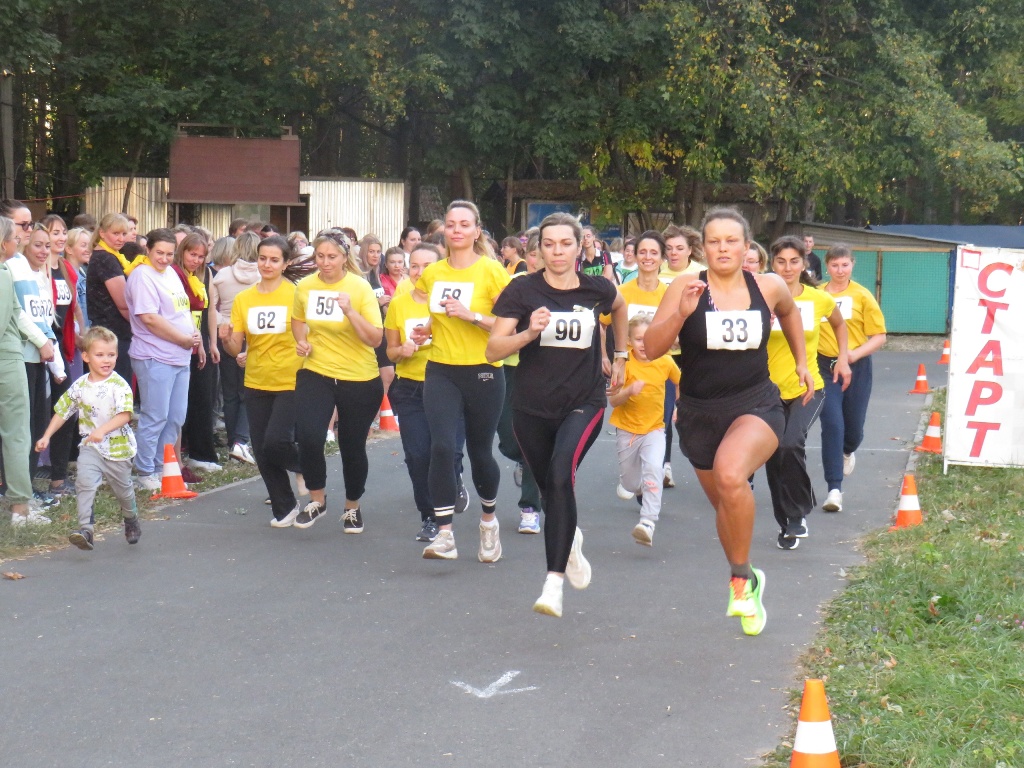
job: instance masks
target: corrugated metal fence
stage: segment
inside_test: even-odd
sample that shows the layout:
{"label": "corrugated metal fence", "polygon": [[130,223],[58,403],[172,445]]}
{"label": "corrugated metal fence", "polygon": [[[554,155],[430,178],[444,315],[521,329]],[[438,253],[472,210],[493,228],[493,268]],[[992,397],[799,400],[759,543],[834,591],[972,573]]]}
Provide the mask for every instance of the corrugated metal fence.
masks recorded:
{"label": "corrugated metal fence", "polygon": [[309,233],[311,238],[320,230],[334,226],[351,226],[360,237],[370,233],[377,235],[386,247],[397,245],[405,222],[405,185],[403,181],[351,179],[303,178],[300,182],[300,195],[309,195],[308,209]]}
{"label": "corrugated metal fence", "polygon": [[[128,213],[139,220],[138,231],[143,234],[155,228],[168,226],[170,214],[167,199],[167,179],[158,177],[136,177],[133,182],[128,204]],[[101,186],[91,187],[84,192],[83,210],[99,219],[108,213],[121,211],[125,191],[129,177],[113,176],[103,176]]]}

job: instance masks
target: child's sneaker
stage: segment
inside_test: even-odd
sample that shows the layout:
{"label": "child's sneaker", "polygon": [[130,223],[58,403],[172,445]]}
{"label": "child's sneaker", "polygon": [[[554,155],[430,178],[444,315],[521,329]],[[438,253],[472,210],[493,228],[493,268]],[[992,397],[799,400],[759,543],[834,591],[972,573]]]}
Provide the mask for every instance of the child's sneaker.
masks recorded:
{"label": "child's sneaker", "polygon": [[83,550],[94,550],[93,539],[93,533],[86,529],[77,530],[70,534],[68,538],[70,543]]}
{"label": "child's sneaker", "polygon": [[126,540],[128,544],[137,544],[141,535],[141,528],[138,516],[131,518],[126,518],[124,521],[124,532]]}
{"label": "child's sneaker", "polygon": [[655,527],[654,522],[647,520],[642,520],[632,529],[632,535],[637,543],[649,547],[653,545],[653,538]]}

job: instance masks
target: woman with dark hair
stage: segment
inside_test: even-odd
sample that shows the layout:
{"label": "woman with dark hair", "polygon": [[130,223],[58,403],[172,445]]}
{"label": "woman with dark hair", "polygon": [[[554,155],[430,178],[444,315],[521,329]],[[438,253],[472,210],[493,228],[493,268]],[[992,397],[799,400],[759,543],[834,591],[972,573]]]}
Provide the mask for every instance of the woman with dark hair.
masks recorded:
{"label": "woman with dark hair", "polygon": [[[379,277],[381,286],[384,290],[389,303],[395,296],[398,284],[406,277],[406,261],[404,252],[398,247],[388,248],[385,254]],[[381,305],[386,314],[388,305]]]}
{"label": "woman with dark hair", "polygon": [[636,257],[636,239],[631,237],[625,240],[623,246],[623,259],[614,267],[617,282],[621,285],[636,279],[638,272],[638,267]]}
{"label": "woman with dark hair", "polygon": [[581,250],[575,265],[575,271],[594,276],[602,276],[615,284],[614,264],[609,253],[601,248],[597,236],[596,228],[586,225],[582,230],[582,237]]}
{"label": "woman with dark hair", "polygon": [[216,451],[213,428],[214,372],[220,360],[219,349],[211,333],[208,315],[211,272],[206,263],[209,247],[207,240],[201,233],[189,233],[176,247],[172,269],[180,280],[188,298],[193,321],[202,341],[191,355],[186,419],[182,426],[182,445],[188,456],[187,463],[193,470],[216,471],[221,469]]}
{"label": "woman with dark hair", "polygon": [[524,258],[524,245],[517,237],[505,237],[501,244],[500,251],[503,262],[510,276],[512,275],[525,273],[527,269]]}
{"label": "woman with dark hair", "polygon": [[731,571],[727,616],[740,617],[743,633],[757,636],[767,624],[763,598],[765,574],[749,564],[755,512],[754,494],[747,479],[774,454],[786,424],[778,387],[769,379],[767,353],[772,313],[777,317],[794,356],[797,378],[806,388],[805,403],[813,396],[814,381],[807,368],[800,316],[789,290],[777,275],[752,275],[741,268],[751,239],[749,225],[737,210],[717,207],[706,214],[702,228],[704,252],[708,255],[708,268],[698,274],[684,274],[672,282],[643,340],[648,358],[666,354],[677,338],[681,349],[681,381],[677,409],[677,425],[681,448],[689,460],[716,515],[717,532]]}
{"label": "woman with dark hair", "polygon": [[582,553],[583,536],[577,524],[575,483],[578,466],[600,433],[607,397],[601,362],[601,336],[597,331],[599,314],[611,314],[615,339],[615,352],[610,391],[617,391],[622,384],[626,353],[626,305],[613,283],[600,276],[575,271],[582,233],[577,220],[569,214],[557,213],[547,216],[538,228],[545,269],[512,281],[494,304],[495,321],[486,350],[488,361],[499,361],[518,352],[520,358],[513,404],[513,428],[525,460],[537,478],[545,513],[544,527],[547,573],[542,593],[533,606],[536,612],[561,617],[564,579],[579,590],[590,584],[591,567]]}
{"label": "woman with dark hair", "polygon": [[430,320],[409,335],[417,345],[431,339],[429,360],[426,367],[423,400],[431,435],[429,488],[439,529],[437,537],[422,551],[425,559],[456,559],[458,555],[452,528],[453,513],[460,494],[461,480],[454,471],[459,417],[464,419],[467,448],[473,479],[482,506],[478,560],[487,563],[497,562],[502,555],[496,509],[500,470],[493,454],[493,443],[504,399],[504,381],[499,363],[489,361],[486,354],[488,336],[495,319],[492,312],[496,300],[511,278],[495,259],[484,233],[478,209],[472,202],[457,200],[448,205],[445,217],[445,259],[427,266],[415,287],[429,298]]}
{"label": "woman with dark hair", "polygon": [[795,361],[777,319],[773,322],[767,350],[770,378],[779,387],[784,410],[785,426],[778,448],[765,466],[775,518],[781,528],[777,541],[779,548],[789,550],[797,548],[801,539],[808,536],[807,518],[815,503],[813,487],[806,468],[806,435],[822,409],[825,383],[818,364],[819,334],[824,322],[830,325],[840,348],[837,363],[828,375],[835,384],[841,378],[843,391],[849,386],[851,373],[847,360],[847,333],[845,323],[833,298],[814,286],[814,279],[809,275],[802,239],[786,235],[771,244],[771,270],[782,278],[794,299],[801,318],[809,370],[815,384],[813,398],[804,402],[804,384],[798,380]]}
{"label": "woman with dark hair", "polygon": [[399,247],[401,247],[406,256],[406,261],[408,264],[408,257],[412,250],[420,243],[422,238],[419,230],[415,227],[407,226],[402,231],[400,235]]}

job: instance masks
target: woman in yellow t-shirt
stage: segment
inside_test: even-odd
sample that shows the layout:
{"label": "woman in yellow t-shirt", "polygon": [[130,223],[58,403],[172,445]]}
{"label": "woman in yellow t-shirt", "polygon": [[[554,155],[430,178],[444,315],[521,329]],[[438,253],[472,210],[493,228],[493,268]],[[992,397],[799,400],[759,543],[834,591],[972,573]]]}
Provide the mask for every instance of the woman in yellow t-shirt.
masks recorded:
{"label": "woman in yellow t-shirt", "polygon": [[818,355],[819,368],[825,373],[825,401],[821,416],[822,460],[828,494],[822,508],[827,512],[841,512],[843,496],[842,489],[843,477],[854,472],[855,452],[863,440],[864,424],[872,387],[872,366],[871,355],[884,345],[887,337],[884,317],[874,295],[863,286],[851,280],[855,259],[849,247],[839,244],[830,247],[824,258],[830,279],[822,288],[834,298],[846,323],[848,334],[848,359],[853,379],[846,391],[826,375],[838,359],[839,346],[830,326],[822,324]]}
{"label": "woman in yellow t-shirt", "polygon": [[837,362],[827,376],[844,390],[849,386],[851,373],[847,360],[847,333],[845,323],[832,296],[814,287],[814,279],[809,275],[803,240],[797,237],[785,236],[771,244],[771,269],[786,283],[800,313],[804,334],[808,370],[814,381],[814,394],[810,402],[802,402],[806,389],[797,375],[795,359],[777,320],[773,320],[767,350],[770,379],[779,387],[785,418],[785,427],[777,449],[765,466],[775,517],[781,529],[776,542],[780,549],[797,549],[800,539],[808,536],[806,519],[815,502],[812,484],[806,469],[806,435],[823,407],[825,383],[819,370],[817,351],[823,321],[829,326],[838,342]]}
{"label": "woman in yellow t-shirt", "polygon": [[256,462],[270,498],[273,527],[290,527],[301,512],[289,479],[288,472],[300,473],[298,452],[295,441],[296,402],[294,380],[303,360],[297,354],[290,323],[296,287],[283,276],[293,253],[287,242],[281,235],[273,235],[259,242],[256,262],[260,277],[259,282],[237,294],[232,304],[230,324],[222,324],[218,330],[224,348],[244,369],[245,404]]}
{"label": "woman in yellow t-shirt", "polygon": [[703,245],[700,233],[691,227],[671,224],[661,233],[665,243],[665,260],[661,268],[661,280],[669,285],[676,277],[685,274],[698,274],[705,266],[701,263],[703,256]]}
{"label": "woman in yellow t-shirt", "polygon": [[491,450],[504,398],[504,378],[499,364],[488,364],[485,352],[490,331],[494,322],[493,305],[511,277],[495,258],[483,232],[478,210],[472,202],[456,200],[449,204],[445,217],[445,259],[426,268],[415,287],[428,297],[430,322],[410,335],[418,345],[431,338],[429,358],[425,371],[424,401],[431,437],[429,489],[439,530],[437,537],[422,552],[426,559],[455,559],[457,554],[451,523],[458,494],[458,480],[454,471],[457,424],[464,418],[467,451],[482,509],[478,558],[482,562],[496,562],[501,556],[498,522],[494,515],[501,472]]}
{"label": "woman in yellow t-shirt", "polygon": [[296,286],[291,322],[297,353],[304,360],[295,382],[296,400],[302,403],[296,417],[296,436],[299,447],[300,466],[312,499],[295,518],[294,526],[308,529],[326,510],[326,463],[324,453],[325,438],[335,407],[338,412],[338,445],[342,461],[346,500],[342,520],[344,533],[357,534],[364,530],[359,501],[363,494],[368,473],[367,436],[384,395],[375,352],[383,336],[380,308],[372,287],[363,276],[345,235],[329,230],[314,239],[314,257],[318,271],[300,280]]}

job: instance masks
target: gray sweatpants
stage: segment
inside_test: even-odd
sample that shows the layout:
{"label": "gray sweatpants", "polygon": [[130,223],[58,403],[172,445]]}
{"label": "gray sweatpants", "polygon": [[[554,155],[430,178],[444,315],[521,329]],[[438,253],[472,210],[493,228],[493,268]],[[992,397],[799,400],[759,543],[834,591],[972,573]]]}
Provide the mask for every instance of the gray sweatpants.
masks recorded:
{"label": "gray sweatpants", "polygon": [[620,484],[629,491],[635,493],[642,491],[641,520],[658,521],[662,498],[664,470],[665,433],[662,428],[641,436],[617,428],[616,435],[617,451],[620,475]]}
{"label": "gray sweatpants", "polygon": [[132,463],[131,459],[119,460],[105,459],[94,446],[83,442],[81,446],[77,463],[76,491],[78,515],[80,528],[92,531],[94,526],[94,516],[93,509],[95,497],[101,482],[105,477],[119,503],[125,520],[137,517],[137,510],[135,492],[131,477]]}

